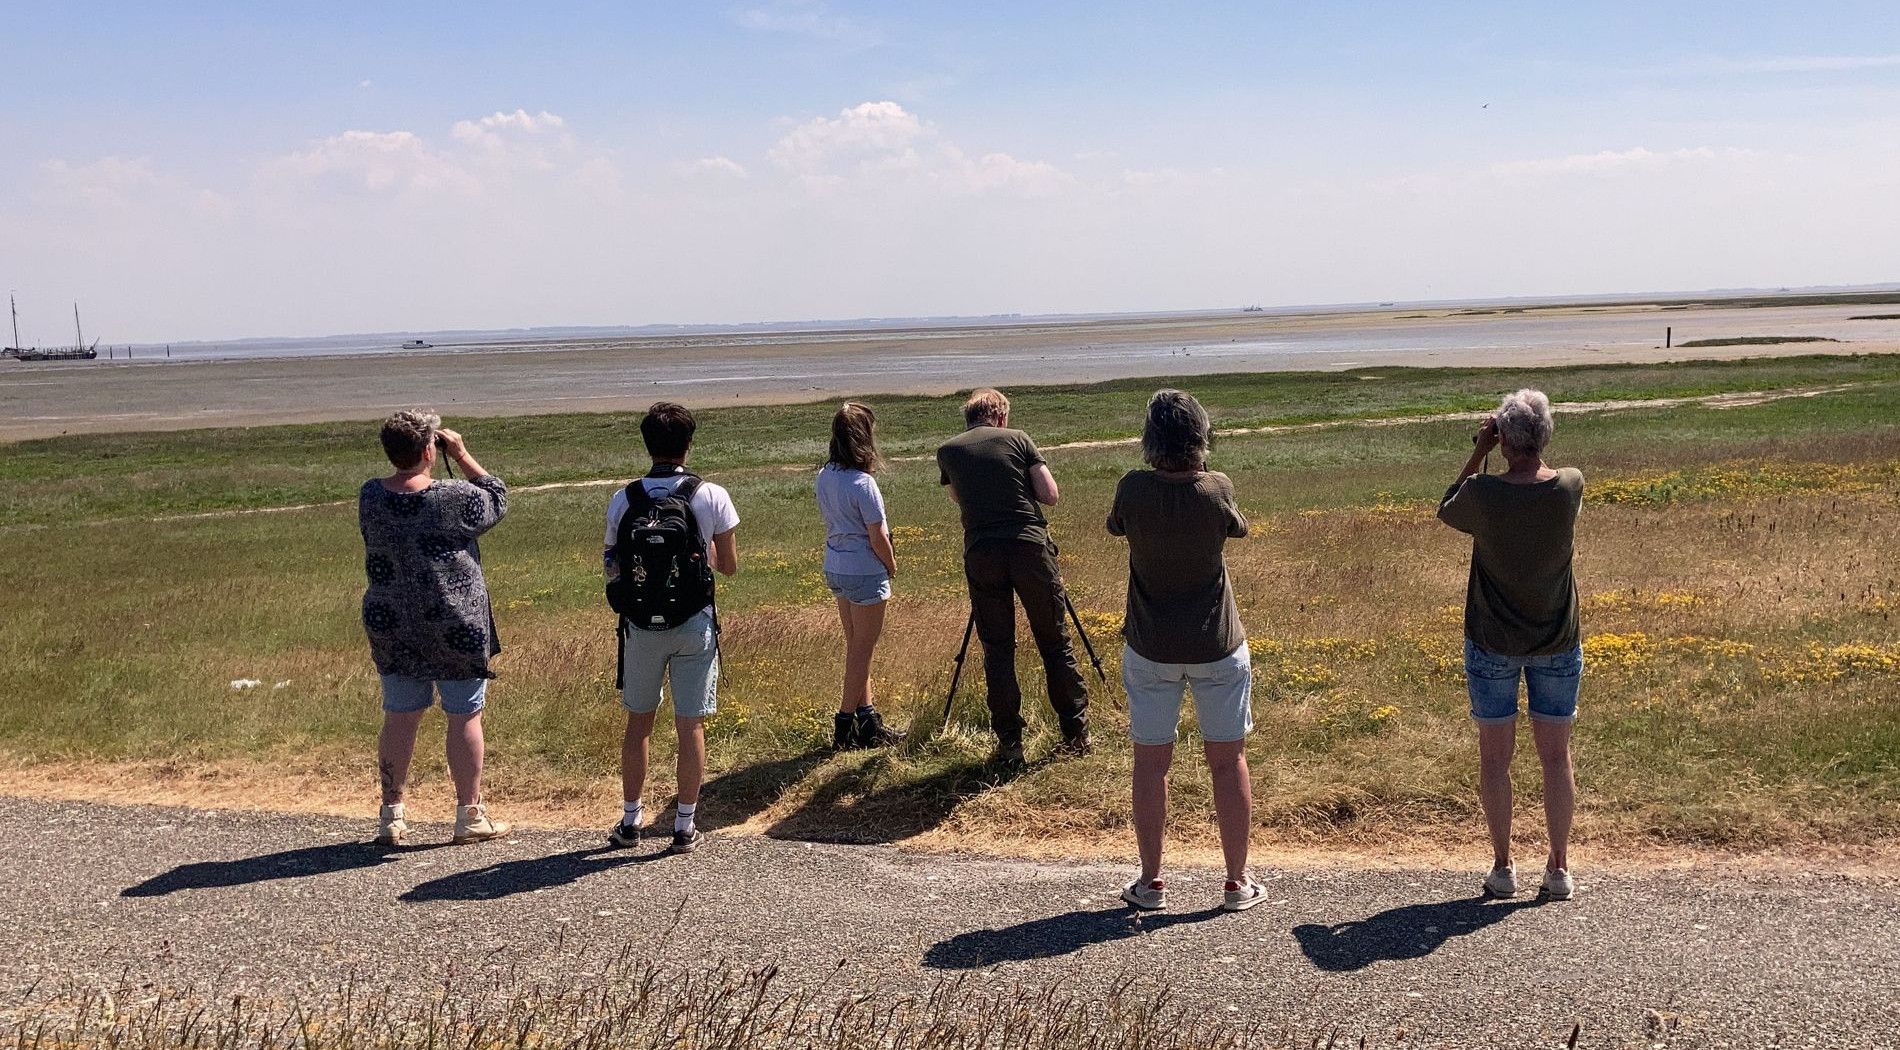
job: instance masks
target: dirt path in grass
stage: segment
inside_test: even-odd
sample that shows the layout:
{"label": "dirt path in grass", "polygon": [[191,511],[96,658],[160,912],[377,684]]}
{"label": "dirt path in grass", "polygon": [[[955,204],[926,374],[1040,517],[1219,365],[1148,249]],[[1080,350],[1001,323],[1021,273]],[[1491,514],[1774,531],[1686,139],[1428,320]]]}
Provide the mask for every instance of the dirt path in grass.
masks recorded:
{"label": "dirt path in grass", "polygon": [[[1685,397],[1552,403],[1553,411],[1560,414],[1586,414],[1692,406],[1720,409],[1753,406],[1782,400],[1819,397],[1863,387],[1870,383],[1849,383],[1821,387],[1739,392]],[[1449,421],[1484,419],[1486,412],[1451,412],[1435,414],[1357,419],[1324,420],[1304,423],[1218,429],[1216,435],[1225,438],[1270,435],[1340,429],[1389,427]],[[276,514],[349,506],[353,499],[268,507],[238,508],[136,519],[152,523],[180,522],[263,514]],[[511,487],[510,495],[574,489],[617,487],[627,484],[625,477],[554,482]],[[1138,443],[1138,437],[1074,441],[1042,447],[1045,452],[1131,446]],[[810,465],[802,462],[723,472],[729,474],[757,471],[806,470]],[[930,454],[890,457],[896,462],[923,462],[935,458]],[[81,524],[111,524],[135,519],[99,519]]]}
{"label": "dirt path in grass", "polygon": [[[1171,910],[1137,919],[1115,899],[1125,867],[1022,861],[716,835],[692,856],[667,856],[657,845],[609,852],[595,833],[532,832],[482,846],[385,852],[363,843],[364,825],[330,818],[0,799],[9,876],[0,883],[0,988],[8,1005],[65,981],[137,990],[188,985],[210,997],[281,996],[351,978],[367,988],[393,984],[426,996],[452,973],[463,986],[587,978],[628,945],[670,966],[777,967],[782,981],[829,987],[866,985],[897,995],[924,992],[945,977],[1098,993],[1127,978],[1217,1016],[1340,1035],[1339,1045],[1558,1045],[1580,1023],[1579,1045],[1881,1046],[1900,1028],[1900,883],[1891,878],[1741,871],[1719,866],[1673,871],[1582,868],[1574,902],[1480,901],[1470,871],[1357,868],[1261,869],[1270,900],[1244,915],[1218,911],[1219,875],[1202,868],[1170,872]],[[447,829],[429,825],[421,838],[437,842]]]}

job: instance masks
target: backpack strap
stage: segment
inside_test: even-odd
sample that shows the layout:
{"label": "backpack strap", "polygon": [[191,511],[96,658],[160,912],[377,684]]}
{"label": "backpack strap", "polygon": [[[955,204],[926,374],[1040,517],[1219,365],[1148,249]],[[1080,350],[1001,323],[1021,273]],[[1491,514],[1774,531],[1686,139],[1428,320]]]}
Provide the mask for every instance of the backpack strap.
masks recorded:
{"label": "backpack strap", "polygon": [[693,512],[691,502],[703,484],[703,478],[687,472],[672,494],[687,504],[687,523],[691,537],[698,542],[703,549],[707,548],[709,538],[701,535],[697,515]]}

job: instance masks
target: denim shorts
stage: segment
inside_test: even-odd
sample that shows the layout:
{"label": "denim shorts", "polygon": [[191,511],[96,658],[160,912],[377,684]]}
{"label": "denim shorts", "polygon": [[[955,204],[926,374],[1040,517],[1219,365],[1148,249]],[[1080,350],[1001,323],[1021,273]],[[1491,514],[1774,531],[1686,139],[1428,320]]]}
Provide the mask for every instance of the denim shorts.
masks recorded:
{"label": "denim shorts", "polygon": [[891,577],[886,572],[868,574],[845,574],[826,571],[824,575],[828,586],[835,595],[855,605],[874,605],[887,601],[892,595]]}
{"label": "denim shorts", "polygon": [[1518,715],[1519,679],[1523,678],[1531,718],[1542,721],[1569,722],[1576,718],[1583,661],[1581,646],[1553,655],[1525,657],[1500,656],[1481,648],[1467,638],[1465,645],[1465,663],[1472,719],[1478,723],[1501,724],[1513,721]]}
{"label": "denim shorts", "polygon": [[434,703],[435,693],[439,693],[443,712],[453,715],[472,715],[480,713],[485,705],[486,679],[449,680],[420,679],[397,675],[381,675],[382,710],[392,713],[412,713],[428,709]]}
{"label": "denim shorts", "polygon": [[1148,661],[1124,644],[1122,656],[1122,680],[1129,699],[1130,736],[1136,744],[1164,745],[1176,742],[1184,688],[1192,690],[1200,736],[1207,742],[1231,742],[1243,739],[1253,728],[1251,709],[1251,657],[1245,642],[1222,660],[1193,664],[1171,664]]}
{"label": "denim shorts", "polygon": [[661,704],[663,684],[670,683],[675,718],[699,718],[712,716],[717,708],[718,649],[711,610],[703,611],[679,626],[665,631],[628,630],[623,646],[622,705],[634,714],[652,714]]}

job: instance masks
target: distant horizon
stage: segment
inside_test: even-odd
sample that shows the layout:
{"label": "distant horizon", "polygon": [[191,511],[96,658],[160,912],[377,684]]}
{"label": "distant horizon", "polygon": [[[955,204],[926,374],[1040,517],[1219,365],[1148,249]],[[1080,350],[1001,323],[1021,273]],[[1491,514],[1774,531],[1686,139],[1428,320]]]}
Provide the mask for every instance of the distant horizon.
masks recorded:
{"label": "distant horizon", "polygon": [[1212,315],[1240,312],[1254,306],[1269,314],[1368,309],[1426,308],[1503,303],[1571,305],[1611,302],[1633,305],[1690,298],[1900,292],[1900,280],[1867,283],[1799,285],[1459,297],[1441,299],[1383,300],[1274,304],[1260,303],[1182,308],[1103,311],[931,314],[709,322],[662,322],[583,324],[541,324],[489,327],[423,328],[324,333],[256,335],[227,338],[108,340],[100,336],[98,345],[134,348],[248,346],[432,337],[574,334],[632,335],[674,332],[714,335],[728,332],[801,333],[850,328],[873,330],[926,323],[951,326],[980,326],[987,322],[1023,322]]}

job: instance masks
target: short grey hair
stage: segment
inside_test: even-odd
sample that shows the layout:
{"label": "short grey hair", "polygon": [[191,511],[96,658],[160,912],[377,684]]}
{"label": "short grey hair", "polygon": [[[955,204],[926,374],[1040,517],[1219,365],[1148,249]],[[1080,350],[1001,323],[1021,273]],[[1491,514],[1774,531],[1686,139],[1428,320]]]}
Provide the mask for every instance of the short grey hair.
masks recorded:
{"label": "short grey hair", "polygon": [[1497,427],[1501,443],[1511,450],[1523,453],[1541,453],[1550,441],[1555,428],[1550,399],[1542,391],[1526,388],[1504,397],[1496,415]]}
{"label": "short grey hair", "polygon": [[380,432],[381,443],[392,465],[401,470],[413,469],[420,463],[441,426],[441,420],[438,414],[420,410],[405,410],[394,413],[383,422]]}
{"label": "short grey hair", "polygon": [[1143,459],[1149,465],[1161,470],[1184,471],[1202,469],[1212,440],[1211,422],[1205,409],[1194,397],[1180,390],[1162,389],[1151,396],[1141,441]]}

